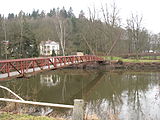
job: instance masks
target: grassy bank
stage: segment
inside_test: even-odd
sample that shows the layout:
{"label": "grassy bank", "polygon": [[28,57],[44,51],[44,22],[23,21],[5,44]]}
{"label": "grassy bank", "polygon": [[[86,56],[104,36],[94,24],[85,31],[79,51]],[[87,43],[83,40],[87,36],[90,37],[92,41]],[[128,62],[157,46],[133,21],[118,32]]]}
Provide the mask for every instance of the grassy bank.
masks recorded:
{"label": "grassy bank", "polygon": [[156,62],[160,62],[160,60],[156,60],[142,59],[125,59],[120,57],[110,56],[104,56],[103,58],[106,60],[120,60],[124,62],[137,63],[143,63],[150,62],[148,63]]}
{"label": "grassy bank", "polygon": [[5,113],[0,113],[0,120],[59,120],[61,119],[56,119],[48,117],[38,116],[33,116],[21,114],[17,114]]}

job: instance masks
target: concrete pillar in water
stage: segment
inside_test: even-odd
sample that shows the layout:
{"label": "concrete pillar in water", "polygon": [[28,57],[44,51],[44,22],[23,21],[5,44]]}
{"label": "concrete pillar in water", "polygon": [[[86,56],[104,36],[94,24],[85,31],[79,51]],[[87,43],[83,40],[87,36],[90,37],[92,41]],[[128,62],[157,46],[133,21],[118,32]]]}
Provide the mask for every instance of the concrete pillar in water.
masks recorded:
{"label": "concrete pillar in water", "polygon": [[73,113],[72,120],[83,120],[84,114],[84,100],[80,99],[76,99],[74,100],[74,104]]}

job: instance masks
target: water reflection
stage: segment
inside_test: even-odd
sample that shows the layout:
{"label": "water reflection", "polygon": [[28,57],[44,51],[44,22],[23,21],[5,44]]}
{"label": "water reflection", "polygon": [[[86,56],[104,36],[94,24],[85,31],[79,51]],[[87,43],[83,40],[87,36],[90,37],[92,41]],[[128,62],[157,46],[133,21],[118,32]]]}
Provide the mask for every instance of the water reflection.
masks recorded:
{"label": "water reflection", "polygon": [[49,75],[40,75],[40,83],[45,86],[48,86],[49,87],[58,85],[60,82],[60,76],[56,75],[51,75],[53,74]]}
{"label": "water reflection", "polygon": [[[57,71],[47,72],[43,74],[34,76],[29,79],[24,79],[16,80],[5,82],[1,82],[0,84],[10,88],[18,94],[25,99],[30,100],[57,103],[73,104],[73,100],[77,98],[82,98],[87,102],[86,107],[86,116],[94,115],[102,120],[107,120],[112,118],[117,119],[124,120],[141,120],[145,119],[145,120],[149,119],[159,120],[160,118],[159,114],[160,110],[160,76],[160,72],[137,72],[133,71],[129,72],[123,71],[111,71],[111,72],[92,70],[93,71],[87,70],[59,70]],[[10,96],[6,92],[1,90],[0,92],[0,96],[6,96],[4,97]]]}
{"label": "water reflection", "polygon": [[[96,92],[97,96],[95,96],[94,92],[90,94],[90,98],[87,96],[89,102],[87,105],[87,110],[88,114],[95,114],[101,118],[103,120],[108,120],[106,119],[112,117],[116,117],[118,116],[121,120],[126,119],[130,120],[131,119],[135,120],[152,119],[156,120],[155,119],[159,120],[160,118],[159,114],[160,110],[159,106],[160,102],[157,98],[157,95],[159,98],[159,77],[159,73],[145,73],[141,72],[143,73],[129,73],[119,74],[113,73],[108,76],[106,76],[104,82],[103,80],[99,86],[97,86]],[[98,99],[93,99],[96,98]]]}

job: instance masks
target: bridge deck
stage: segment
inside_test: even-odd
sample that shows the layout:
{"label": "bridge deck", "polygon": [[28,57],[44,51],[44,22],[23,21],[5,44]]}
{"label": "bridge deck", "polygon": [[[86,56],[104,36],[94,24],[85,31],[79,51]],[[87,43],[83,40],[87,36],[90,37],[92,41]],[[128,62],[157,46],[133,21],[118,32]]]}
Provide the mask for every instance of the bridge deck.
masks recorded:
{"label": "bridge deck", "polygon": [[83,62],[101,61],[103,61],[103,59],[99,57],[90,55],[87,55],[83,56],[62,56],[39,58],[30,58],[20,59],[4,60],[0,61],[0,80],[2,80],[6,78],[18,76],[25,76],[25,74],[32,73],[39,71],[41,71],[51,69],[63,68],[69,65],[75,64]]}

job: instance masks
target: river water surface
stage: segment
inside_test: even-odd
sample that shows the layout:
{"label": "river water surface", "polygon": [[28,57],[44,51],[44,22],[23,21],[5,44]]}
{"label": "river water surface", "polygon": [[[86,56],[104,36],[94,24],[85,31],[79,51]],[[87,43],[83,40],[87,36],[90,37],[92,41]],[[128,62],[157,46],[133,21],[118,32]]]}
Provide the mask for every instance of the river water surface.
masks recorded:
{"label": "river water surface", "polygon": [[[93,115],[97,117],[101,120],[107,120],[110,118],[117,118],[121,120],[160,120],[160,72],[130,71],[114,71],[106,72],[108,71],[90,70],[79,70],[63,69],[65,70],[60,70],[45,72],[41,74],[38,74],[32,77],[28,78],[19,79],[8,81],[0,82],[0,85],[3,85],[9,88],[26,100],[30,100],[46,102],[54,103],[73,104],[74,99],[84,99],[86,104],[85,111],[88,116]],[[5,97],[9,98],[9,95],[4,90],[0,90],[0,97]]]}

